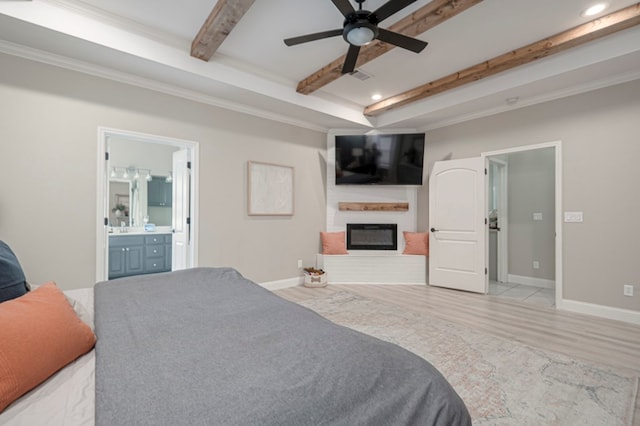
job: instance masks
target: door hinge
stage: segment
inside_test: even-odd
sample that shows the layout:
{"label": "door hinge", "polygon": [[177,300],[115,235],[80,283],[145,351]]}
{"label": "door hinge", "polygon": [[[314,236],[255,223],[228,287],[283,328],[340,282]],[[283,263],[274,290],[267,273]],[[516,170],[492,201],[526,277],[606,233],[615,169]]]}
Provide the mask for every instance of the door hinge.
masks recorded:
{"label": "door hinge", "polygon": [[105,217],[104,220],[104,225],[107,226],[108,224],[108,218]]}
{"label": "door hinge", "polygon": [[485,175],[489,174],[488,173],[487,168],[484,169]]}
{"label": "door hinge", "polygon": [[186,220],[186,224],[189,225],[190,225],[190,217],[187,217]]}
{"label": "door hinge", "polygon": [[485,270],[485,275],[489,274],[488,273],[488,270],[485,266],[484,272]]}
{"label": "door hinge", "polygon": [[105,161],[108,161],[109,159],[109,152],[105,152]]}
{"label": "door hinge", "polygon": [[488,223],[488,222],[487,218],[484,219],[485,225],[489,224]]}
{"label": "door hinge", "polygon": [[187,169],[191,169],[191,161],[187,161]]}

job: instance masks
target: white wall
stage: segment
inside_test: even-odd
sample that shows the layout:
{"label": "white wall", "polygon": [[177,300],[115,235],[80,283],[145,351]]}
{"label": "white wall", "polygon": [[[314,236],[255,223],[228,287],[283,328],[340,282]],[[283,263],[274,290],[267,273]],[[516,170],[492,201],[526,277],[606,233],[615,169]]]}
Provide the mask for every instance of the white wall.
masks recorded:
{"label": "white wall", "polygon": [[[270,121],[6,55],[0,55],[0,121],[0,238],[13,248],[24,268],[29,281],[37,284],[53,279],[64,289],[93,286],[96,274],[96,228],[97,130],[99,126],[200,142],[199,195],[199,266],[234,266],[248,278],[261,282],[286,279],[300,275],[296,260],[302,259],[305,265],[313,265],[319,246],[319,233],[325,226],[324,162],[321,155],[326,151],[326,134]],[[249,217],[246,213],[246,163],[250,160],[295,166],[295,215],[291,217]]]}
{"label": "white wall", "polygon": [[[560,140],[562,144],[563,177],[562,202],[564,211],[584,211],[584,223],[563,223],[563,298],[635,311],[640,311],[640,221],[636,220],[640,206],[640,192],[637,187],[640,180],[640,145],[638,141],[640,109],[640,80],[484,118],[427,132],[426,157],[431,168],[434,161],[449,158],[463,158],[477,156],[484,152]],[[428,187],[423,187],[419,194],[419,211],[428,212]],[[634,284],[636,296],[632,298],[623,296],[623,284]],[[421,214],[418,220],[419,228],[428,229],[428,215]]]}
{"label": "white wall", "polygon": [[[555,148],[545,148],[515,153],[507,155],[508,169],[508,220],[509,258],[508,273],[514,275],[555,281]],[[533,220],[533,213],[542,213],[542,221]],[[533,269],[533,261],[539,262],[539,269]]]}
{"label": "white wall", "polygon": [[[335,133],[330,133],[327,137],[326,177],[327,199],[326,229],[331,232],[346,231],[346,223],[374,223],[397,224],[398,248],[397,253],[402,253],[405,245],[403,231],[416,232],[418,212],[417,195],[417,187],[362,185],[335,185]],[[387,211],[339,211],[339,202],[404,202],[409,203],[409,210],[405,212]],[[342,134],[359,134],[355,133],[339,133]]]}

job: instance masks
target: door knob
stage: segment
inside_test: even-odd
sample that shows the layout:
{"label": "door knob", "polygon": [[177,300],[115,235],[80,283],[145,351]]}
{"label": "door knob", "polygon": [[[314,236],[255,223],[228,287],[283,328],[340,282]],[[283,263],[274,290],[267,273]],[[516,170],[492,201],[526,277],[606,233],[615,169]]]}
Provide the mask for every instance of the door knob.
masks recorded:
{"label": "door knob", "polygon": [[438,230],[434,228],[431,228],[430,231],[433,232],[437,232]]}

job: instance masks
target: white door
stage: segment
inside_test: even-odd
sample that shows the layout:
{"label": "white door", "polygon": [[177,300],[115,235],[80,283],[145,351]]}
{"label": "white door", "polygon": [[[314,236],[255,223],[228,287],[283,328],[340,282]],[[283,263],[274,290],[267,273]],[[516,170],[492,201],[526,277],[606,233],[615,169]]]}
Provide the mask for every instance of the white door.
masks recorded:
{"label": "white door", "polygon": [[470,158],[456,160],[435,162],[429,181],[429,222],[431,229],[429,240],[429,285],[482,293],[488,292],[487,258],[486,191],[485,158]]}
{"label": "white door", "polygon": [[179,270],[187,268],[189,264],[189,207],[190,195],[189,191],[190,185],[189,154],[188,149],[181,149],[173,153],[173,182],[172,189],[173,193],[172,224],[173,233],[172,242],[172,270]]}

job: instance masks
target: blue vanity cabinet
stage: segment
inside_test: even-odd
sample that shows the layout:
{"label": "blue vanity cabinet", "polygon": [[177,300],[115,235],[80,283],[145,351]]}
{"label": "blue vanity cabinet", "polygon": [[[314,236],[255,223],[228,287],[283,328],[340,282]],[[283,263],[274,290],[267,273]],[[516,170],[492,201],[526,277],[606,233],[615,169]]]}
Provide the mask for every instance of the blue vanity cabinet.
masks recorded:
{"label": "blue vanity cabinet", "polygon": [[145,273],[167,272],[171,270],[171,234],[155,234],[153,235],[145,236]]}
{"label": "blue vanity cabinet", "polygon": [[109,236],[109,279],[117,278],[125,276],[136,275],[144,273],[144,236],[130,235],[132,236]]}
{"label": "blue vanity cabinet", "polygon": [[108,278],[111,279],[128,276],[171,271],[171,250],[172,234],[133,235],[119,234],[109,236],[109,273]]}

